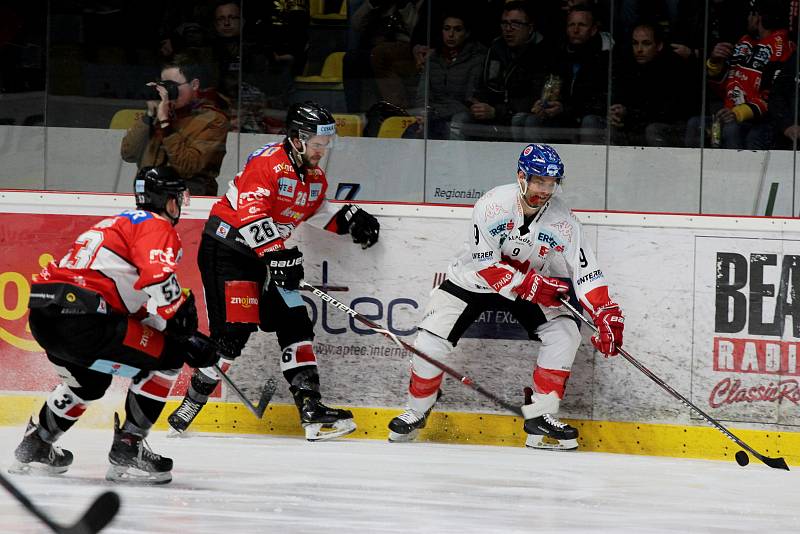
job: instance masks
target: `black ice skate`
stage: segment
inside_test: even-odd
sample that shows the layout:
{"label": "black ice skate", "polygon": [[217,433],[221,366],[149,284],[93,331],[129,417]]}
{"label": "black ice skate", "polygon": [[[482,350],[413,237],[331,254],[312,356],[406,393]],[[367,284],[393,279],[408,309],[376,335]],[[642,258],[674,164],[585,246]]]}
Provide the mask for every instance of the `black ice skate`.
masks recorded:
{"label": "black ice skate", "polygon": [[205,404],[191,399],[187,394],[184,398],[179,407],[170,414],[167,420],[170,428],[167,437],[176,437],[185,432],[202,409]]}
{"label": "black ice skate", "polygon": [[24,438],[15,451],[15,461],[8,469],[9,473],[16,474],[26,474],[36,471],[46,474],[61,474],[67,471],[73,460],[73,454],[69,451],[56,446],[43,440],[38,431],[38,426],[30,419],[26,429]]}
{"label": "black ice skate", "polygon": [[109,455],[110,465],[106,475],[106,480],[115,482],[149,484],[164,484],[172,481],[171,470],[174,464],[171,458],[164,457],[153,452],[142,436],[133,434],[123,431],[120,427],[119,417],[115,412],[114,421],[114,439]]}
{"label": "black ice skate", "polygon": [[526,442],[526,446],[532,448],[554,450],[572,450],[577,449],[578,445],[577,441],[578,433],[577,429],[561,421],[551,414],[545,414],[541,416],[525,420],[524,426],[524,430],[528,435]]}
{"label": "black ice skate", "polygon": [[321,396],[318,392],[307,390],[298,390],[294,394],[296,404],[300,414],[301,423],[305,431],[306,439],[310,441],[324,441],[347,435],[355,431],[356,427],[352,413],[348,410],[329,408],[320,401]]}
{"label": "black ice skate", "polygon": [[421,430],[425,427],[430,410],[426,413],[422,413],[412,409],[407,409],[405,412],[391,420],[388,426],[390,431],[388,439],[391,442],[406,442],[415,440]]}
{"label": "black ice skate", "polygon": [[[405,412],[391,420],[388,426],[390,431],[388,439],[391,442],[407,442],[415,440],[418,436],[419,432],[426,426],[427,420],[434,406],[431,406],[424,414],[418,411],[409,408]],[[442,395],[441,390],[438,390],[436,400],[438,402]]]}

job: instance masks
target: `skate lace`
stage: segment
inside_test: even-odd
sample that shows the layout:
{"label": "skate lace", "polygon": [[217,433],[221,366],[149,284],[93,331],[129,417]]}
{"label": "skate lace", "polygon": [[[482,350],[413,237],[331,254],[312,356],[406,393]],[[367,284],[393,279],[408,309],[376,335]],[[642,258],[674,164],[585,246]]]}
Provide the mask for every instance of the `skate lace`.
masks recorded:
{"label": "skate lace", "polygon": [[557,428],[561,429],[566,428],[567,424],[562,422],[553,416],[549,414],[544,414],[544,418],[547,423]]}
{"label": "skate lace", "polygon": [[411,424],[416,423],[423,419],[424,419],[424,415],[417,411],[412,409],[409,409],[397,417],[404,422]]}
{"label": "skate lace", "polygon": [[191,402],[183,402],[176,411],[176,415],[182,419],[190,421],[198,414],[201,408],[201,404],[189,401]]}
{"label": "skate lace", "polygon": [[61,458],[65,456],[61,448],[61,447],[54,445],[50,445],[50,450],[48,454],[48,460],[51,462],[57,458]]}
{"label": "skate lace", "polygon": [[153,452],[148,442],[144,438],[139,442],[138,451],[138,459],[141,463],[142,460],[157,461],[161,459],[161,456]]}

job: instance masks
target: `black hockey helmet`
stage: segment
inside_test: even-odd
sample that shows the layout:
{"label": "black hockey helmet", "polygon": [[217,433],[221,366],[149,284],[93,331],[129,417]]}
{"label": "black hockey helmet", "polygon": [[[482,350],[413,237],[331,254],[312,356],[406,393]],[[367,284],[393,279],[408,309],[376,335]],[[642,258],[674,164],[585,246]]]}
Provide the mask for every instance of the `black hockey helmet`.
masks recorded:
{"label": "black hockey helmet", "polygon": [[286,121],[287,135],[289,138],[298,137],[304,142],[313,136],[332,136],[336,135],[336,123],[331,113],[326,109],[315,102],[309,101],[302,103],[296,103],[291,105],[287,113]]}
{"label": "black hockey helmet", "polygon": [[[134,181],[134,190],[137,208],[164,214],[172,220],[173,224],[177,223],[180,216],[180,208],[188,204],[189,197],[186,183],[173,168],[166,166],[144,166],[138,172]],[[171,197],[177,200],[179,211],[178,216],[173,219],[166,212],[166,204]]]}

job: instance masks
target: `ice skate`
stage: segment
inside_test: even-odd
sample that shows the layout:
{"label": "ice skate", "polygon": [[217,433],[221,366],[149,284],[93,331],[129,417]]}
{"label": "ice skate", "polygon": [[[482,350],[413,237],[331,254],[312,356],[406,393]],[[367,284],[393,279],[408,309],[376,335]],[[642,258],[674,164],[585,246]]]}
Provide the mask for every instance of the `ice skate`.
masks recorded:
{"label": "ice skate", "polygon": [[531,419],[526,419],[524,425],[524,430],[528,435],[526,442],[526,447],[539,449],[556,450],[574,450],[578,448],[577,438],[579,430],[561,421],[551,414],[545,414]]}
{"label": "ice skate", "polygon": [[327,407],[320,401],[321,397],[317,391],[300,390],[295,394],[295,399],[300,415],[302,425],[305,430],[305,436],[308,441],[321,441],[333,439],[350,434],[356,430],[356,426],[354,422],[352,413],[348,410],[339,409]]}
{"label": "ice skate", "polygon": [[407,442],[415,440],[418,436],[421,429],[425,427],[427,422],[427,418],[431,410],[423,413],[413,409],[407,409],[405,412],[391,420],[388,426],[390,431],[388,439],[391,442]]}
{"label": "ice skate", "polygon": [[206,403],[198,402],[192,399],[187,395],[178,407],[169,415],[168,420],[169,429],[167,437],[172,438],[181,436],[185,432],[202,409]]}
{"label": "ice skate", "polygon": [[164,484],[172,481],[171,470],[174,464],[171,458],[164,457],[153,452],[142,436],[133,434],[123,431],[120,427],[119,417],[115,412],[114,421],[114,439],[109,455],[110,466],[106,474],[106,480],[124,483],[155,484]]}
{"label": "ice skate", "polygon": [[[420,431],[426,426],[427,420],[434,406],[431,406],[424,414],[416,410],[409,408],[402,414],[392,419],[388,425],[390,432],[388,438],[389,442],[409,442],[415,440],[418,436]],[[441,390],[437,390],[436,402],[441,398],[442,394]]]}
{"label": "ice skate", "polygon": [[51,475],[65,473],[73,461],[73,454],[69,451],[54,445],[43,440],[38,431],[38,427],[31,418],[27,425],[24,438],[14,452],[15,462],[9,467],[8,472],[14,474],[28,474],[34,472]]}

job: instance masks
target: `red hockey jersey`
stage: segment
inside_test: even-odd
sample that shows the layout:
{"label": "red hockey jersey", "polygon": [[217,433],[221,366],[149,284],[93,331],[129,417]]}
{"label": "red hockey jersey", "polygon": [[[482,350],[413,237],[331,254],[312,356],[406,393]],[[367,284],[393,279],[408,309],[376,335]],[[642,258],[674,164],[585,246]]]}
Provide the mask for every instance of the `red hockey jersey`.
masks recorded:
{"label": "red hockey jersey", "polygon": [[285,242],[300,223],[307,220],[312,224],[336,233],[342,233],[338,227],[335,215],[341,208],[326,202],[327,181],[324,171],[318,167],[308,168],[295,161],[286,142],[264,145],[249,156],[244,168],[230,184],[227,193],[212,207],[209,220],[205,228],[206,233],[242,252],[260,257],[269,252],[285,248]]}
{"label": "red hockey jersey", "polygon": [[787,30],[779,30],[760,40],[747,35],[743,36],[736,44],[732,55],[728,62],[728,69],[718,82],[718,89],[726,107],[733,110],[739,122],[761,116],[766,113],[768,96],[774,78],[795,50],[796,45],[789,40]]}
{"label": "red hockey jersey", "polygon": [[50,262],[33,281],[39,284],[70,284],[100,295],[99,308],[107,306],[112,310],[98,309],[99,313],[113,312],[146,317],[145,313],[159,317],[153,325],[162,330],[166,320],[172,317],[185,299],[175,272],[182,255],[182,246],[179,236],[169,221],[149,211],[137,210],[128,210],[114,217],[103,219],[77,238],[68,252],[58,263]]}

